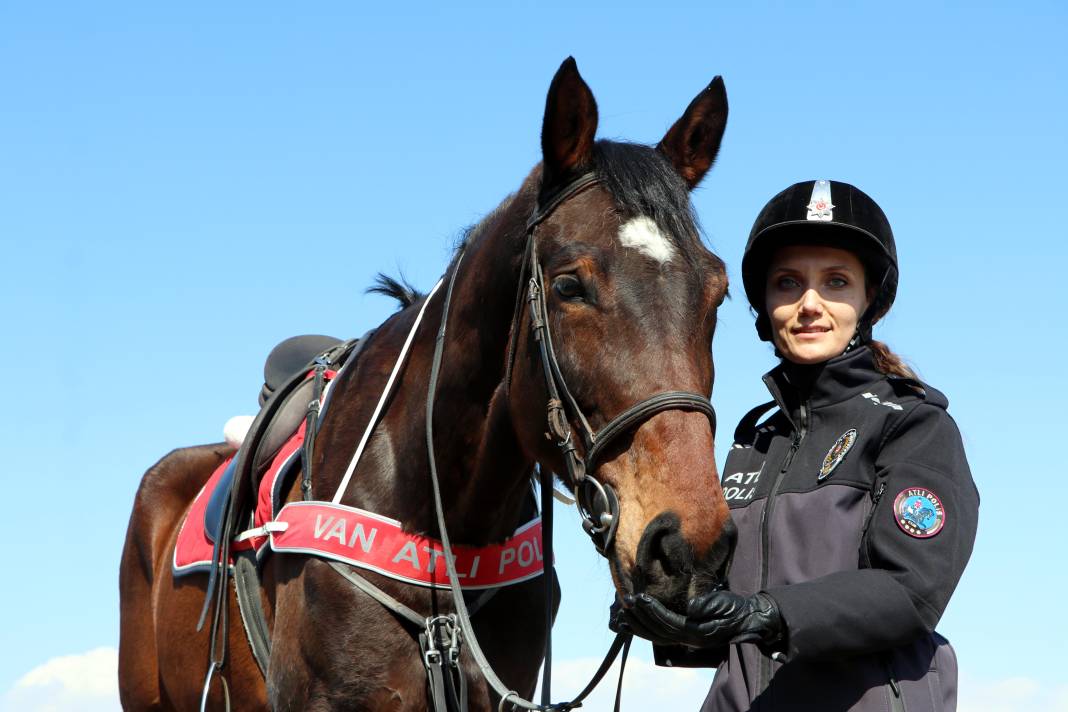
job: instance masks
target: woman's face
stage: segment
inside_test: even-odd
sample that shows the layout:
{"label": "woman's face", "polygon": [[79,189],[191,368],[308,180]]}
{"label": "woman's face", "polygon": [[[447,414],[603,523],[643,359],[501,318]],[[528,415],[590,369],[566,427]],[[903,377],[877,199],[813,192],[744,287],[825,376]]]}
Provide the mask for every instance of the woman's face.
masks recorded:
{"label": "woman's face", "polygon": [[858,258],[850,252],[832,247],[799,245],[780,248],[774,254],[769,265],[766,288],[766,305],[772,328],[774,343],[786,359],[799,364],[813,364],[825,361],[842,353],[855,333],[859,319],[868,305],[864,269]]}

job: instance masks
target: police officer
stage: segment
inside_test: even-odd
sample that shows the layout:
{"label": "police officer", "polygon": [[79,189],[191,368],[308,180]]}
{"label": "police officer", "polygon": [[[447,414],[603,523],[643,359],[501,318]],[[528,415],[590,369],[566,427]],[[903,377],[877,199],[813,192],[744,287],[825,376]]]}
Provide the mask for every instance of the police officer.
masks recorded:
{"label": "police officer", "polygon": [[956,703],[956,659],[947,641],[934,631],[970,556],[977,524],[979,499],[945,395],[917,379],[886,345],[871,339],[871,327],[894,302],[898,278],[897,254],[890,226],[879,205],[856,187],[821,179],[795,184],[774,197],[760,213],[751,232],[742,263],[744,289],[754,310],[759,338],[773,342],[782,363],[763,378],[774,399],[743,417],[723,470],[723,489],[738,529],[738,542],[728,573],[728,588],[691,598],[683,615],[644,594],[626,598],[616,622],[653,641],[656,660],[661,665],[705,665],[719,668],[702,710],[709,712],[744,710],[953,710]]}

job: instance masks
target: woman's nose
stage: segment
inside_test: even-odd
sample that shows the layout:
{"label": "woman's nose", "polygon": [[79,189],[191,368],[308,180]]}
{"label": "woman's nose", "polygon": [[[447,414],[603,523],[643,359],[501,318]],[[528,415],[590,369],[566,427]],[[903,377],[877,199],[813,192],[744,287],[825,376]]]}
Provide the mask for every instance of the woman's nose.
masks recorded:
{"label": "woman's nose", "polygon": [[811,316],[818,316],[822,314],[822,303],[815,289],[810,289],[805,291],[802,297],[800,305],[800,311],[802,315]]}

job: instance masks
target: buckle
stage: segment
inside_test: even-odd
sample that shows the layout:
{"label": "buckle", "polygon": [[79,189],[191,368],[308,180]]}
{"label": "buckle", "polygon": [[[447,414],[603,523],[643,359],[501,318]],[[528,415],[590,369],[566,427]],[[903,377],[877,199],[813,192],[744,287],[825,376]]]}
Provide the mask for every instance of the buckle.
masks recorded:
{"label": "buckle", "polygon": [[602,484],[595,477],[586,477],[575,490],[576,500],[584,529],[593,542],[598,552],[604,555],[611,544],[619,521],[618,514],[619,510],[618,499],[610,486]]}
{"label": "buckle", "polygon": [[448,655],[448,661],[451,665],[455,665],[459,659],[462,641],[457,616],[453,614],[431,616],[426,619],[425,626],[427,649],[424,653],[424,661],[427,666],[440,666],[443,660],[443,650],[438,647],[440,643]]}

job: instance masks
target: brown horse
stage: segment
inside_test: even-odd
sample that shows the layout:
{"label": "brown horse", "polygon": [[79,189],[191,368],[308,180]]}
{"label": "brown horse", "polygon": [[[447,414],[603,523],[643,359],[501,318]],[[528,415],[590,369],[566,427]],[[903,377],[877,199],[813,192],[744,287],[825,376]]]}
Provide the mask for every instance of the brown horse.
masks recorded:
{"label": "brown horse", "polygon": [[[571,58],[560,67],[549,89],[541,139],[544,158],[518,189],[467,234],[456,276],[435,399],[433,438],[449,537],[456,545],[481,546],[506,539],[521,521],[534,467],[567,473],[560,450],[546,438],[547,385],[528,310],[517,308],[529,222],[538,205],[582,174],[595,175],[596,183],[567,197],[537,226],[537,266],[559,369],[577,405],[595,430],[649,395],[673,390],[709,395],[713,379],[711,340],[727,283],[723,263],[702,244],[688,197],[715,159],[727,118],[726,94],[718,77],[699,94],[656,147],[596,140],[597,104]],[[262,597],[273,645],[265,681],[253,659],[238,617],[229,618],[229,654],[224,670],[234,710],[422,710],[428,707],[426,671],[412,630],[315,556],[274,553],[262,565]],[[733,534],[713,459],[714,431],[704,413],[676,409],[659,411],[612,440],[592,474],[619,494],[618,528],[605,553],[619,592],[647,591],[680,607],[687,596],[715,583],[730,554]],[[207,587],[205,574],[174,578],[171,561],[179,526],[193,499],[214,469],[234,451],[227,445],[211,445],[174,450],[146,472],[135,500],[121,564],[120,695],[125,710],[198,709],[208,660],[208,632],[194,630]],[[341,501],[398,520],[407,531],[439,537],[429,481],[424,413],[436,331],[444,307],[443,290],[428,298],[414,295],[372,335],[355,363],[339,375],[314,448],[312,496],[323,501],[334,493],[424,298],[430,300],[400,380]],[[533,693],[545,639],[543,583],[539,578],[500,589],[472,618],[482,648],[504,682],[528,698]],[[368,572],[366,578],[422,615],[452,609],[448,592],[410,585]],[[473,710],[496,710],[499,700],[466,654],[461,659]],[[213,686],[208,706],[222,709],[221,686]],[[299,476],[289,488],[289,501],[301,499]]]}

